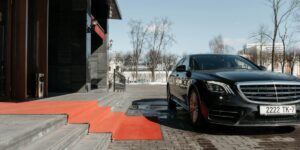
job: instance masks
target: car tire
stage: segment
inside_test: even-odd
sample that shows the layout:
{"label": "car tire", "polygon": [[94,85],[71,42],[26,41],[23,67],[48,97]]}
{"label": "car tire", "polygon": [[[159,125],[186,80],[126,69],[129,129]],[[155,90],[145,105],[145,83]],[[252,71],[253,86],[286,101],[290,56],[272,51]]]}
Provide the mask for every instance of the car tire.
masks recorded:
{"label": "car tire", "polygon": [[206,125],[206,123],[202,115],[201,110],[200,104],[201,104],[200,96],[197,90],[196,89],[192,89],[189,95],[189,99],[188,97],[189,103],[189,110],[190,120],[193,126],[199,127],[200,126],[202,127]]}
{"label": "car tire", "polygon": [[177,106],[176,102],[173,101],[171,97],[173,97],[171,95],[169,86],[167,86],[167,98],[168,106],[168,110],[175,111],[176,111],[176,104]]}

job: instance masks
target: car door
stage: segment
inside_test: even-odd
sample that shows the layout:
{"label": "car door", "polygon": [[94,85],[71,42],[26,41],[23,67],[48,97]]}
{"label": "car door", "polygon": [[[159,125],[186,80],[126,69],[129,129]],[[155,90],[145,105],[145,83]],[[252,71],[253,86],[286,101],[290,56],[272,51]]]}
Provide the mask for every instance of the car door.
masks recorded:
{"label": "car door", "polygon": [[184,59],[181,59],[176,65],[173,69],[172,73],[170,74],[169,81],[170,91],[172,95],[178,99],[179,97],[178,91],[179,81],[180,83],[179,78],[179,72],[176,71],[176,68],[181,65],[182,65]]}
{"label": "car door", "polygon": [[187,96],[188,82],[190,78],[187,76],[187,72],[185,72],[190,70],[189,63],[189,57],[187,57],[183,60],[182,65],[184,65],[186,69],[186,71],[184,72],[180,72],[178,77],[180,81],[179,83],[178,90],[179,98],[183,104],[184,103],[185,103],[187,99]]}

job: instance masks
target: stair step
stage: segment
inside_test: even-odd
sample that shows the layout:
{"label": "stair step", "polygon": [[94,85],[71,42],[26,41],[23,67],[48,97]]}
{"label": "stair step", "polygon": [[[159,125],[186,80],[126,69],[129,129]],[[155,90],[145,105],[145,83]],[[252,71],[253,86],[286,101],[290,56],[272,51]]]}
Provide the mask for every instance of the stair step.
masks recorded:
{"label": "stair step", "polygon": [[67,120],[67,116],[65,115],[1,115],[0,118],[1,122],[0,129],[1,136],[0,134],[0,149],[13,150],[19,149],[23,149],[24,146],[27,146],[33,143],[42,137],[50,133],[51,132],[56,130],[65,125]]}
{"label": "stair step", "polygon": [[24,148],[26,150],[58,150],[67,149],[75,144],[83,137],[87,135],[88,129],[88,125],[86,124],[68,124],[44,137],[29,146]]}
{"label": "stair step", "polygon": [[71,148],[73,150],[105,150],[107,149],[109,144],[111,141],[111,134],[109,133],[99,133],[94,134],[89,134],[81,139],[78,143]]}
{"label": "stair step", "polygon": [[69,123],[92,123],[93,121],[103,117],[108,113],[110,112],[110,108],[108,107],[103,107],[101,108],[97,107],[93,107],[86,111],[74,117],[70,118],[69,119]]}
{"label": "stair step", "polygon": [[93,122],[90,126],[89,132],[114,132],[117,128],[124,117],[124,115],[123,113],[115,112],[111,112],[105,115],[105,116],[98,119]]}

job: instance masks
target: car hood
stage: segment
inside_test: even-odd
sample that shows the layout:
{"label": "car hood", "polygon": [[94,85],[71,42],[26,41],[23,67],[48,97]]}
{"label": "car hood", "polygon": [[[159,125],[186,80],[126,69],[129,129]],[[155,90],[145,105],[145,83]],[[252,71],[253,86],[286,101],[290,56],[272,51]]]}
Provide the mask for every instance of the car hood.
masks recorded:
{"label": "car hood", "polygon": [[220,80],[228,80],[232,82],[238,82],[257,81],[300,81],[299,78],[290,75],[279,73],[270,72],[266,71],[262,71],[236,70],[233,70],[229,71],[213,71],[201,72],[205,74],[205,76],[209,77],[208,80],[215,78],[215,79]]}

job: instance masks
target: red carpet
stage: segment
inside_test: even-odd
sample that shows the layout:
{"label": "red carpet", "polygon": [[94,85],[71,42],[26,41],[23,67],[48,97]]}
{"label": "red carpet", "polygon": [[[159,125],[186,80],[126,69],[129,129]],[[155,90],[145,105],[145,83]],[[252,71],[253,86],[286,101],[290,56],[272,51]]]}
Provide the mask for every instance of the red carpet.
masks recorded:
{"label": "red carpet", "polygon": [[44,101],[32,101],[34,102],[14,103],[10,103],[0,102],[0,114],[17,114],[21,115],[26,114],[30,115],[47,114],[67,114],[69,123],[90,123],[89,132],[92,133],[111,132],[114,140],[162,140],[162,136],[159,124],[153,122],[142,116],[133,116],[135,117],[127,116],[121,112],[111,112],[110,107],[99,107],[96,101]]}

